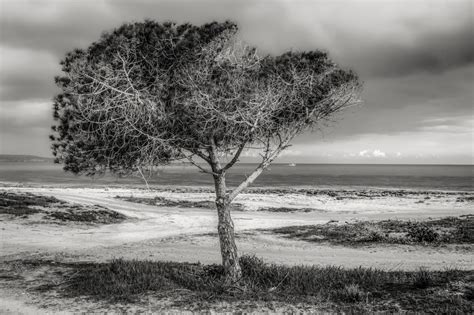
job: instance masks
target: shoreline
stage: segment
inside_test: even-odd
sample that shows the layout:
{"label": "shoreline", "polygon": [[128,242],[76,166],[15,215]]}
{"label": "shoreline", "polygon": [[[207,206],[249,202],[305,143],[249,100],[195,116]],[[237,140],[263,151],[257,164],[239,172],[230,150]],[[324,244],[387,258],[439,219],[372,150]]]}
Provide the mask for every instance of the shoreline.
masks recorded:
{"label": "shoreline", "polygon": [[[296,193],[307,194],[313,192],[318,192],[322,193],[329,192],[339,192],[354,193],[367,191],[378,192],[384,191],[394,193],[398,192],[408,194],[423,194],[421,193],[431,194],[442,193],[452,195],[456,194],[467,195],[474,195],[474,188],[467,190],[430,189],[413,187],[409,188],[377,186],[321,186],[302,185],[298,186],[250,186],[243,193],[273,193],[277,192],[286,193]],[[162,192],[163,191],[192,192],[203,192],[210,193],[215,191],[213,185],[174,185],[150,184],[148,189],[144,183],[142,184],[105,184],[99,183],[91,185],[90,183],[76,184],[78,183],[46,183],[26,182],[4,181],[0,181],[0,188],[53,188],[76,189],[84,188],[91,189],[127,189]],[[229,187],[230,190],[236,187]]]}

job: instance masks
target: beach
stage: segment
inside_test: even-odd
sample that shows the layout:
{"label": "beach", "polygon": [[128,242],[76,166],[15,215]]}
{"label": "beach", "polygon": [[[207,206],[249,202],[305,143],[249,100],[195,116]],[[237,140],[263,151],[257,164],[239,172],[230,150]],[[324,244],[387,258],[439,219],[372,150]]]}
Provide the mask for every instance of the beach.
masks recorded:
{"label": "beach", "polygon": [[[376,242],[357,246],[319,242],[315,243],[283,236],[273,232],[277,228],[331,224],[335,225],[389,220],[422,221],[448,217],[466,218],[472,215],[474,193],[469,191],[402,189],[380,187],[350,188],[284,187],[253,187],[235,198],[232,216],[235,225],[237,246],[242,255],[255,255],[267,262],[291,266],[302,265],[375,268],[387,271],[415,271],[421,269],[440,271],[449,268],[470,271],[473,265],[472,244],[449,244],[438,246],[427,246],[423,244],[385,244]],[[48,221],[37,216],[15,217],[0,215],[1,252],[0,263],[5,266],[17,261],[55,261],[59,263],[94,262],[105,263],[114,259],[164,261],[210,264],[220,264],[219,240],[216,233],[217,217],[213,204],[214,197],[212,186],[153,186],[148,190],[142,185],[102,185],[90,188],[76,185],[1,182],[0,193],[52,197],[69,205],[102,207],[123,215],[127,219],[113,224],[103,224],[68,221]],[[73,302],[50,295],[44,296],[32,294],[36,302],[31,303],[22,293],[25,289],[8,280],[2,280],[2,308],[34,313],[35,308],[46,304],[54,306],[48,309],[58,311],[69,309],[100,311],[100,306],[82,301]],[[47,272],[40,275],[46,279],[53,279]],[[26,287],[37,285],[38,278]]]}
{"label": "beach", "polygon": [[[42,223],[2,220],[2,258],[28,253],[54,254],[58,252],[81,256],[85,252],[94,259],[103,260],[126,253],[127,257],[140,257],[142,252],[150,252],[149,256],[158,259],[218,263],[219,257],[217,238],[204,236],[215,231],[218,221],[214,209],[154,206],[126,201],[116,197],[128,197],[143,198],[160,197],[172,200],[201,201],[213,201],[211,192],[202,192],[210,189],[191,187],[171,190],[164,188],[149,191],[144,189],[102,188],[8,187],[1,187],[0,191],[36,194],[54,197],[75,204],[101,205],[131,218],[120,224],[96,226],[78,226],[73,224],[47,225]],[[296,225],[323,224],[332,220],[341,222],[363,220],[404,219],[421,219],[472,214],[472,202],[459,202],[460,198],[468,198],[474,195],[466,192],[458,194],[451,192],[409,192],[368,190],[343,192],[336,196],[332,191],[309,196],[304,188],[284,195],[281,189],[258,190],[254,193],[243,193],[234,202],[243,205],[243,209],[232,213],[236,231],[243,234],[256,230]],[[256,232],[252,237],[248,236],[238,239],[245,252],[263,254],[268,252],[269,257],[273,257],[271,248],[278,252],[284,248],[293,249],[287,255],[280,253],[277,261],[284,263],[315,263],[345,265],[381,266],[369,255],[362,255],[363,259],[346,261],[344,251],[353,249],[333,249],[334,255],[321,255],[321,248],[313,249],[303,245],[299,254],[295,244]],[[449,251],[440,259],[429,259],[421,265],[419,258],[413,257],[413,261],[403,255],[391,254],[392,258],[385,255],[381,248],[372,252],[387,258],[383,265],[387,268],[403,265],[414,270],[422,265],[426,267],[442,267],[444,263],[466,268],[472,263],[472,256],[461,254],[458,258]],[[162,258],[163,251],[160,247],[168,243],[183,249],[170,251]],[[286,212],[276,212],[270,210],[286,208]],[[159,254],[154,254],[154,245],[157,241],[160,245],[155,247]],[[208,252],[202,253],[198,244],[202,245]],[[440,255],[429,250],[426,255]],[[343,255],[336,255],[339,250]],[[193,249],[188,251],[186,245]],[[406,251],[401,247],[400,252]]]}

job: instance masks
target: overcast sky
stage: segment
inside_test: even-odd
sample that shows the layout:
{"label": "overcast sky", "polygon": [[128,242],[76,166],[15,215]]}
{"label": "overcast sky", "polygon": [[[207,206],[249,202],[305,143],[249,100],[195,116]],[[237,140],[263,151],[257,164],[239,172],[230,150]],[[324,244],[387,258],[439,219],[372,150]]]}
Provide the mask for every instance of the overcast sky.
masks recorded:
{"label": "overcast sky", "polygon": [[325,49],[341,66],[354,69],[364,82],[363,104],[344,113],[329,127],[318,133],[301,135],[279,161],[339,163],[407,163],[472,164],[474,152],[473,81],[474,72],[473,25],[473,0],[382,0],[270,1],[180,0],[158,1],[116,0],[46,1],[1,0],[0,48],[0,153],[50,156],[48,135],[52,121],[52,98],[58,91],[53,82],[53,77],[60,72],[59,62],[66,52],[76,47],[85,48],[105,30],[110,30],[124,22],[137,21],[149,18],[161,21],[169,20],[199,24],[230,19],[238,23],[241,37],[264,53],[279,54],[288,50]]}

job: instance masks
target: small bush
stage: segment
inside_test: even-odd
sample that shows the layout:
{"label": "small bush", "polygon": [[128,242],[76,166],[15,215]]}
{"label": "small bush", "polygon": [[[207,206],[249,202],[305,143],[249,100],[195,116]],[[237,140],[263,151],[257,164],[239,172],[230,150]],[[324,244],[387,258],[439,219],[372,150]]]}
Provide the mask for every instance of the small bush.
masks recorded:
{"label": "small bush", "polygon": [[424,289],[429,287],[433,285],[433,278],[429,271],[428,271],[424,269],[420,269],[419,271],[414,274],[414,278],[413,283],[414,287],[420,289]]}
{"label": "small bush", "polygon": [[468,286],[465,290],[464,294],[465,298],[469,301],[474,301],[474,286]]}
{"label": "small bush", "polygon": [[340,289],[335,292],[335,296],[337,296],[337,300],[338,300],[349,303],[354,303],[358,302],[363,301],[364,297],[366,297],[366,293],[360,289],[358,285],[356,284],[352,284],[344,286],[344,288]]}
{"label": "small bush", "polygon": [[418,223],[420,224],[413,224],[411,228],[408,230],[407,235],[413,241],[422,243],[423,242],[431,243],[437,241],[439,238],[439,233],[435,232],[433,228],[426,225],[427,224],[422,224]]}
{"label": "small bush", "polygon": [[367,236],[366,236],[359,241],[372,242],[370,243],[377,242],[383,242],[387,240],[387,237],[380,232],[378,231],[370,231]]}

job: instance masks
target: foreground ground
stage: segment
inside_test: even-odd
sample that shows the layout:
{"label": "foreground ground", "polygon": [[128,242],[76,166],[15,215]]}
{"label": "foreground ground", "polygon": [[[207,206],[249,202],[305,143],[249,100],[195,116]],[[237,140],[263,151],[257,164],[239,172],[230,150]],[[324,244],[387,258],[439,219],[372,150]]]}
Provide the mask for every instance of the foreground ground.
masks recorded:
{"label": "foreground ground", "polygon": [[[387,287],[374,287],[363,280],[350,286],[335,287],[333,296],[350,295],[349,301],[319,297],[315,300],[281,298],[280,290],[286,285],[282,275],[276,277],[276,282],[254,284],[251,288],[266,292],[259,301],[243,298],[229,298],[229,293],[200,291],[210,293],[203,300],[201,294],[191,309],[231,310],[236,308],[254,311],[307,309],[334,310],[340,307],[358,310],[377,310],[374,305],[379,303],[372,290],[385,292],[394,278],[386,273],[399,272],[397,290],[413,290],[417,278],[429,277],[429,285],[420,289],[421,298],[433,293],[445,302],[435,306],[438,311],[451,303],[454,311],[464,311],[472,306],[472,241],[468,238],[462,241],[472,230],[472,193],[390,191],[382,190],[348,191],[318,191],[307,189],[288,191],[270,189],[256,191],[240,196],[233,212],[239,249],[244,253],[261,257],[264,261],[288,266],[297,265],[335,266],[349,268],[375,268],[381,272]],[[151,192],[137,189],[101,189],[38,187],[2,187],[0,194],[29,194],[58,198],[55,202],[34,208],[41,212],[16,216],[6,213],[0,215],[2,286],[0,309],[34,314],[42,307],[49,311],[97,311],[111,308],[110,300],[78,299],[77,295],[65,294],[64,281],[71,281],[71,276],[83,270],[106,270],[114,258],[147,260],[151,263],[165,261],[210,264],[219,263],[218,242],[214,233],[216,224],[215,212],[212,208],[212,195],[208,189],[175,189],[163,188]],[[153,305],[161,310],[182,311],[184,304],[178,302],[185,296],[194,296],[192,287],[176,278],[166,280],[171,289],[143,295],[137,300],[114,302],[114,310],[147,310]],[[414,237],[408,237],[404,231],[405,225],[397,224],[401,230],[380,230],[386,225],[375,223],[364,224],[360,221],[383,222],[387,220],[433,221],[452,215],[465,224],[458,234],[445,221],[442,229],[434,230],[437,236],[432,240],[432,226],[423,226]],[[354,237],[354,231],[370,239],[360,242],[344,242]],[[397,300],[389,293],[392,302],[387,304],[387,310],[397,311],[407,307],[396,308]],[[90,218],[90,211],[102,211],[98,221]],[[81,213],[81,220],[75,215],[69,215],[71,206]],[[274,295],[266,293],[281,282]],[[277,269],[286,274],[292,274],[291,269]],[[190,267],[177,264],[178,269]],[[422,235],[418,242],[417,235]]]}

